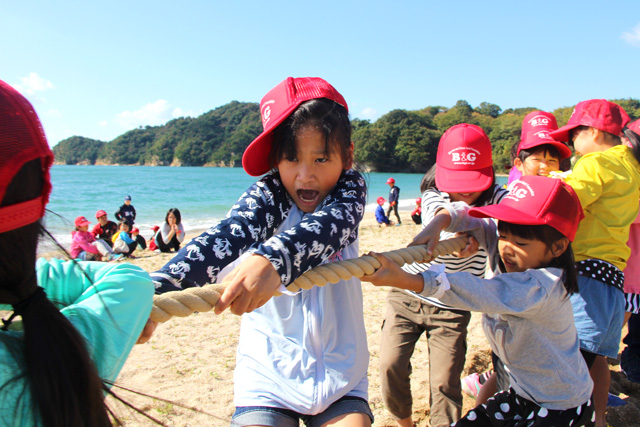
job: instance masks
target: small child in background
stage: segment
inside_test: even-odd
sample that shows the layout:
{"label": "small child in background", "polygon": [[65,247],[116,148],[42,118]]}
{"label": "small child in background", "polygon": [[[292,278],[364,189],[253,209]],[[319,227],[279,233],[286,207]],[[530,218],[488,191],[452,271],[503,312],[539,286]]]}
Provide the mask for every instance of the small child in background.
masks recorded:
{"label": "small child in background", "polygon": [[131,227],[130,223],[125,219],[121,219],[119,225],[119,231],[114,235],[112,239],[113,243],[113,251],[116,253],[123,254],[128,257],[133,257],[133,253],[137,247],[138,242],[133,239],[129,234]]}
{"label": "small child in background", "polygon": [[401,225],[401,219],[399,215],[398,207],[400,188],[395,185],[395,178],[389,177],[386,183],[390,186],[389,199],[389,206],[385,215],[390,219],[391,213],[393,211],[398,221],[397,225]]}
{"label": "small child in background", "polygon": [[566,126],[550,133],[551,137],[559,141],[568,141],[580,158],[564,181],[575,190],[585,212],[585,218],[579,225],[574,244],[575,259],[578,271],[579,292],[571,296],[581,348],[595,384],[594,397],[596,416],[596,426],[603,427],[607,424],[605,417],[611,376],[606,357],[617,358],[624,319],[625,298],[623,289],[624,281],[623,271],[630,253],[627,244],[630,226],[638,215],[640,195],[640,146],[636,145],[630,148],[622,144],[620,136],[629,117],[620,106],[603,99],[592,99],[577,104]]}
{"label": "small child in background", "polygon": [[416,202],[416,208],[412,211],[411,216],[411,217],[415,224],[420,225],[422,224],[422,217],[421,219],[422,209],[421,205],[422,203],[422,199],[417,197]]}
{"label": "small child in background", "polygon": [[124,199],[124,204],[119,207],[115,213],[115,217],[119,222],[123,219],[127,219],[131,227],[135,222],[136,215],[136,211],[134,207],[131,203],[131,196],[127,195]]}
{"label": "small child in background", "polygon": [[[497,394],[484,405],[478,405],[453,425],[457,427],[475,426],[594,426],[594,405],[591,398],[593,386],[586,364],[581,354],[569,296],[578,290],[577,277],[571,246],[582,212],[579,200],[570,187],[561,181],[539,176],[525,176],[514,184],[514,190],[497,205],[470,208],[466,204],[452,203],[439,210],[434,219],[414,240],[411,244],[427,244],[429,253],[439,241],[441,230],[458,231],[470,230],[504,272],[489,279],[481,279],[465,272],[445,273],[443,266],[435,265],[421,274],[410,274],[382,254],[371,253],[382,265],[373,275],[361,278],[378,286],[392,286],[417,292],[426,297],[434,297],[451,306],[485,313],[482,318],[483,328],[492,349],[506,365],[511,379],[511,388]],[[480,218],[498,219],[497,229],[494,221]]]}
{"label": "small child in background", "polygon": [[387,217],[383,208],[384,202],[385,204],[385,199],[382,197],[378,197],[377,200],[377,205],[375,212],[375,216],[379,226],[385,227],[389,225],[390,225],[390,221],[388,217]]}
{"label": "small child in background", "polygon": [[147,248],[147,245],[145,240],[139,233],[139,229],[134,227],[131,231],[132,236],[132,240],[135,240],[138,244],[139,247],[143,250]]}
{"label": "small child in background", "polygon": [[153,235],[148,239],[148,246],[150,251],[154,251],[159,250],[155,240],[157,234],[160,228],[156,225],[155,225],[150,229],[153,231]]}
{"label": "small child in background", "polygon": [[90,223],[84,216],[79,216],[74,220],[75,229],[72,233],[72,240],[70,250],[71,256],[75,259],[79,259],[83,261],[103,261],[101,260],[109,261],[121,258],[113,253],[110,246],[101,239],[95,239],[92,233],[87,230]]}

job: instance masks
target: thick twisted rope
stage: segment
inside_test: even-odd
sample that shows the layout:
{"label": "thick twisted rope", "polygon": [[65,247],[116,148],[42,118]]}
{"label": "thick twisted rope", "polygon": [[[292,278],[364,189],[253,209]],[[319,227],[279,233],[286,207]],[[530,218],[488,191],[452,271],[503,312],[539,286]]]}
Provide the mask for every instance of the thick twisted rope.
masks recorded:
{"label": "thick twisted rope", "polygon": [[[164,322],[174,316],[185,317],[195,312],[206,312],[212,310],[218,301],[225,288],[224,284],[220,284],[189,288],[179,291],[169,292],[154,296],[154,303],[151,314],[151,319],[158,322]],[[350,259],[318,266],[306,272],[288,286],[288,290],[295,292],[301,289],[309,289],[315,286],[324,286],[329,283],[334,283],[354,277],[359,278],[372,274],[380,267],[380,262],[373,257],[366,255],[358,258]],[[413,246],[392,251],[382,253],[399,265],[416,262],[423,263],[429,262],[439,256],[460,251],[466,246],[468,239],[465,235],[438,242],[430,257],[427,253],[426,245]]]}

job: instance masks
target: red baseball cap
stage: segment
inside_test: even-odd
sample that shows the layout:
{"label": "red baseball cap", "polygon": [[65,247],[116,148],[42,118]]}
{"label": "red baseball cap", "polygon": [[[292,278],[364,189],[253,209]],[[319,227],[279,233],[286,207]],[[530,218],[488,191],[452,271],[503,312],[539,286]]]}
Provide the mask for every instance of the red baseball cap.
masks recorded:
{"label": "red baseball cap", "polygon": [[384,198],[380,196],[380,197],[377,198],[377,204],[383,204],[385,203],[385,199]]}
{"label": "red baseball cap", "polygon": [[422,199],[420,198],[416,198],[416,204],[420,205],[422,201]]}
{"label": "red baseball cap", "polygon": [[100,216],[104,216],[107,215],[106,211],[102,210],[98,210],[95,215],[96,219],[102,217]]}
{"label": "red baseball cap", "polygon": [[470,208],[469,215],[482,218],[488,217],[515,224],[532,225],[548,225],[554,228],[570,240],[574,239],[579,223],[584,217],[580,201],[572,188],[559,179],[550,178],[541,176],[524,176],[512,183],[512,188],[499,204]]}
{"label": "red baseball cap", "polygon": [[38,221],[44,214],[51,190],[50,170],[54,157],[48,144],[40,121],[32,105],[17,91],[0,79],[0,202],[4,199],[7,188],[21,168],[28,162],[36,159],[40,159],[43,181],[41,195],[34,199],[6,206],[0,207],[0,233],[19,228]]}
{"label": "red baseball cap", "polygon": [[308,77],[298,78],[288,77],[267,93],[261,100],[260,109],[263,127],[263,131],[257,138],[252,141],[243,154],[242,161],[243,167],[250,176],[260,176],[270,170],[269,157],[272,144],[272,131],[295,111],[300,104],[313,99],[326,98],[340,104],[348,111],[348,107],[344,98],[336,89],[323,79],[316,77]]}
{"label": "red baseball cap", "polygon": [[449,192],[474,192],[487,190],[493,181],[493,176],[491,142],[481,127],[471,124],[463,123],[451,127],[442,135],[438,147],[436,162],[436,186],[440,191]]}
{"label": "red baseball cap", "polygon": [[639,119],[627,124],[626,127],[631,130],[635,132],[636,134],[640,135],[640,119]]}
{"label": "red baseball cap", "polygon": [[550,133],[551,131],[547,129],[540,129],[538,130],[531,130],[524,135],[519,144],[517,153],[518,155],[523,148],[525,150],[546,144],[554,146],[559,152],[562,159],[571,157],[572,153],[570,148],[563,142],[558,141],[551,138]]}
{"label": "red baseball cap", "polygon": [[134,228],[130,231],[133,233],[139,233],[139,229],[138,228]]}
{"label": "red baseball cap", "polygon": [[524,117],[522,126],[521,135],[521,140],[523,140],[526,134],[532,131],[536,131],[542,129],[550,130],[554,130],[558,129],[557,121],[554,115],[550,113],[543,111],[534,111],[529,113]]}
{"label": "red baseball cap", "polygon": [[150,228],[154,231],[158,231],[159,230],[159,226],[155,225],[152,227]]}
{"label": "red baseball cap", "polygon": [[391,184],[391,183],[395,184],[395,179],[391,177],[386,181],[386,184]]}
{"label": "red baseball cap", "polygon": [[91,222],[87,220],[84,216],[80,216],[76,218],[74,222],[76,227],[83,226],[91,224]]}
{"label": "red baseball cap", "polygon": [[569,142],[569,135],[571,130],[579,126],[588,126],[619,136],[623,127],[629,120],[627,113],[619,105],[603,99],[593,99],[578,103],[575,107],[569,120],[566,125],[550,133],[550,136],[558,141]]}

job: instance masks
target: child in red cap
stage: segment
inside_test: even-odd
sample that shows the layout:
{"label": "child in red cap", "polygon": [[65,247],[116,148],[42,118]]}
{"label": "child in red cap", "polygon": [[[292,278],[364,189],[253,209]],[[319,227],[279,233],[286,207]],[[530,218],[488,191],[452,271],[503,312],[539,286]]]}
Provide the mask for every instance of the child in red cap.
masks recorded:
{"label": "child in red cap", "polygon": [[111,240],[114,234],[117,232],[118,228],[117,224],[115,222],[108,220],[107,212],[103,210],[98,210],[95,216],[98,222],[92,229],[92,233],[96,239],[101,239],[105,241],[110,246],[112,246],[112,242]]}
{"label": "child in red cap", "polygon": [[416,204],[416,205],[415,209],[411,212],[411,217],[415,224],[420,225],[422,224],[422,217],[421,219],[422,212],[422,198],[418,198],[415,200]]}
{"label": "child in red cap", "polygon": [[[260,109],[264,130],[245,150],[242,161],[244,170],[252,176],[267,174],[249,188],[232,207],[226,218],[184,246],[172,260],[152,276],[157,282],[157,291],[161,292],[225,281],[226,288],[214,310],[219,313],[229,307],[234,314],[243,314],[234,375],[234,402],[236,406],[231,425],[297,426],[301,419],[308,425],[344,424],[364,426],[371,425],[373,417],[368,402],[368,370],[369,358],[363,314],[363,299],[360,281],[354,278],[305,290],[291,290],[289,285],[308,269],[332,260],[358,257],[358,229],[366,203],[366,187],[363,177],[352,168],[353,148],[347,105],[341,94],[325,80],[313,77],[299,78],[288,77],[261,98]],[[271,298],[277,290],[284,295]]]}
{"label": "child in red cap", "polygon": [[[380,369],[382,394],[385,405],[399,426],[412,425],[412,399],[410,381],[411,365],[410,358],[420,337],[425,333],[429,347],[430,385],[430,421],[433,426],[448,426],[462,415],[462,393],[460,379],[465,364],[467,328],[471,317],[471,312],[457,309],[434,298],[421,296],[413,292],[391,288],[386,299],[385,317],[381,328]],[[495,183],[490,140],[482,129],[475,125],[463,123],[452,127],[445,132],[439,141],[436,163],[425,175],[421,183],[422,199],[422,223],[424,227],[432,220],[438,210],[455,202],[462,202],[471,206],[482,206],[500,201],[508,192]],[[487,264],[487,253],[483,248],[474,254],[446,255],[438,258],[432,263],[446,266],[448,272],[465,271],[484,278]],[[416,264],[403,267],[409,272],[416,273],[429,269],[429,264]],[[453,237],[451,233],[443,232],[441,238]]]}
{"label": "child in red cap", "polygon": [[378,222],[379,226],[387,227],[391,223],[389,219],[385,213],[383,207],[385,200],[383,197],[378,197],[377,200],[377,206],[375,212],[376,221]]}
{"label": "child in red cap", "polygon": [[455,426],[594,426],[594,406],[591,400],[593,385],[587,366],[580,352],[579,342],[568,295],[577,291],[577,277],[571,245],[582,214],[579,200],[571,188],[559,180],[536,176],[524,176],[514,184],[513,190],[499,204],[471,208],[460,202],[446,205],[438,211],[434,219],[414,240],[413,244],[426,244],[430,252],[439,240],[441,230],[460,231],[470,230],[480,243],[491,255],[494,268],[505,273],[484,280],[465,272],[447,273],[443,265],[434,265],[427,271],[417,274],[408,273],[382,254],[371,254],[381,262],[381,267],[373,275],[362,277],[377,286],[392,286],[414,291],[426,297],[436,297],[442,302],[461,309],[483,312],[483,328],[492,349],[508,368],[511,387],[468,412]]}
{"label": "child in red cap", "polygon": [[398,212],[398,204],[399,200],[400,188],[395,185],[395,178],[389,177],[386,183],[390,187],[389,198],[389,206],[387,210],[386,216],[390,218],[391,212],[393,211],[398,221],[397,225],[401,225],[401,219]]}
{"label": "child in red cap", "polygon": [[574,253],[579,274],[579,292],[571,296],[581,347],[595,383],[594,398],[596,410],[596,423],[598,427],[606,425],[605,415],[610,381],[610,372],[605,357],[617,358],[624,316],[623,272],[631,249],[627,246],[630,226],[638,214],[638,202],[640,198],[640,146],[631,148],[621,143],[621,134],[628,117],[621,106],[603,99],[592,99],[577,104],[567,125],[549,134],[556,140],[568,142],[581,157],[565,180],[575,191],[585,211],[585,219],[580,223],[574,244]]}

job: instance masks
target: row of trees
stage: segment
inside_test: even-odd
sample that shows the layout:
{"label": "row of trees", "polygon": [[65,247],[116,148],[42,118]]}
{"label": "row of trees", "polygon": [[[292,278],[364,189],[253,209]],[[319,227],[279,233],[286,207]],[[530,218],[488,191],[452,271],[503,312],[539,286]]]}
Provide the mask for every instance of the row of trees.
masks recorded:
{"label": "row of trees", "polygon": [[[162,126],[140,128],[125,133],[109,143],[76,136],[61,141],[53,149],[58,164],[95,164],[215,166],[240,166],[242,154],[247,146],[262,130],[258,104],[234,101],[195,118],[178,118]],[[438,143],[443,131],[456,124],[470,123],[482,126],[492,142],[494,164],[497,172],[505,172],[510,162],[510,147],[519,140],[522,121],[526,114],[537,109],[532,107],[503,110],[497,105],[484,102],[474,108],[462,99],[452,107],[432,106],[417,111],[393,110],[374,122],[356,119],[352,121],[356,161],[373,171],[388,172],[425,172],[435,161]],[[624,108],[632,119],[640,118],[640,101],[635,98],[612,100]],[[566,124],[573,110],[573,106],[552,110],[560,126]]]}

